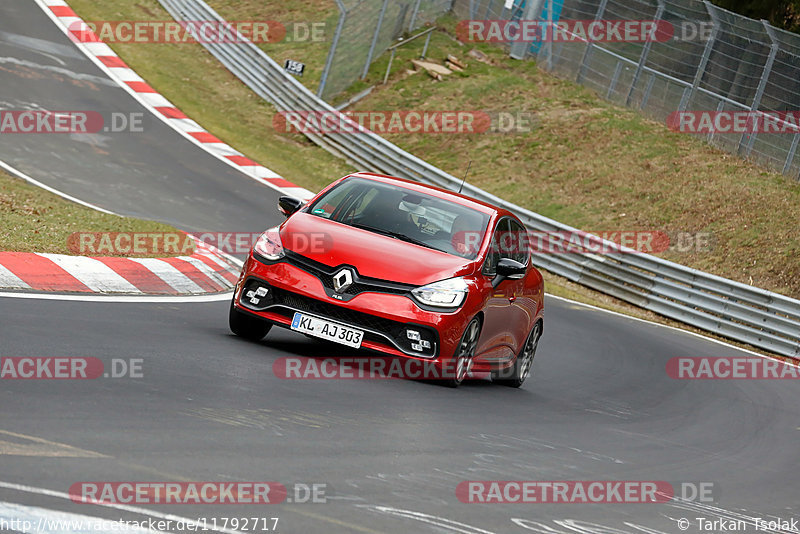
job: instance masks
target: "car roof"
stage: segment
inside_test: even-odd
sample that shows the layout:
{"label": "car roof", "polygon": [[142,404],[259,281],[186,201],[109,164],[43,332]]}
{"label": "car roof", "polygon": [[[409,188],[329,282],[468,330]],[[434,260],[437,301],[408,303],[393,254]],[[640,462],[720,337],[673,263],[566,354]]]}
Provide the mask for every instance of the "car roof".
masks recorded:
{"label": "car roof", "polygon": [[359,177],[368,179],[391,185],[396,185],[420,192],[425,193],[440,199],[452,201],[456,203],[470,207],[482,213],[501,216],[508,215],[513,215],[509,211],[471,197],[445,189],[436,186],[424,184],[420,182],[381,174],[368,172],[357,172],[349,175],[342,179],[353,177]]}

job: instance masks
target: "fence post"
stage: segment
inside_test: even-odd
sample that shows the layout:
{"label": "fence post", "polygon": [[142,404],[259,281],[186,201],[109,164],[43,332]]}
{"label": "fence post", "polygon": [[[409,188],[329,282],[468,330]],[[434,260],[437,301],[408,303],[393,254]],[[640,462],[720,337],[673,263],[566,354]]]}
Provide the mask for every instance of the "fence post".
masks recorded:
{"label": "fence post", "polygon": [[342,0],[336,0],[336,3],[340,11],[340,14],[337,25],[331,45],[321,77],[317,93],[317,97],[322,98],[323,93],[329,76],[333,61],[344,24],[347,17],[347,12]]}
{"label": "fence post", "polygon": [[[724,108],[724,104],[725,104],[724,100],[720,99],[717,105],[716,109],[716,113],[718,116],[720,112],[721,113]],[[708,144],[712,144],[713,139],[715,131],[712,127],[707,135],[707,139],[706,140]]]}
{"label": "fence post", "polygon": [[[576,83],[581,83],[583,78],[587,60],[590,56],[593,46],[593,42],[589,39],[581,61],[576,79]],[[608,0],[601,0],[599,7],[594,19],[596,21],[600,21],[604,15]]]}
{"label": "fence post", "polygon": [[[751,124],[753,117],[753,113],[757,111],[760,105],[763,94],[778,51],[780,46],[774,35],[772,28],[767,21],[762,19],[761,21],[767,34],[772,42],[769,55],[767,59],[755,94],[750,109],[750,115],[746,124]],[[749,155],[752,149],[757,134],[757,130],[750,133],[746,147],[744,144],[748,132],[743,132],[739,142],[738,150],[740,153],[744,147],[744,157]]]}
{"label": "fence post", "polygon": [[492,14],[493,12],[492,8],[495,0],[489,0],[489,2],[487,2],[487,6],[486,13],[485,12],[484,18],[488,20]]}
{"label": "fence post", "polygon": [[798,142],[800,142],[800,133],[795,133],[793,137],[792,143],[787,155],[783,169],[783,174],[788,174],[791,168],[792,163],[798,146]]}
{"label": "fence post", "polygon": [[[417,0],[413,9],[408,28],[408,33],[412,32],[415,26],[417,14],[422,0]],[[384,4],[384,10],[385,8],[385,2]]]}
{"label": "fence post", "polygon": [[362,80],[366,78],[373,56],[376,45],[378,40],[388,3],[388,0],[384,0],[379,14],[379,18],[376,27],[371,44],[361,77]]}
{"label": "fence post", "polygon": [[553,28],[554,16],[555,0],[549,0],[547,15],[547,30],[545,34],[546,38],[549,34],[549,38],[546,40],[545,45],[547,48],[547,54],[546,67],[548,71],[552,71],[553,66],[552,61],[553,56],[554,34],[554,26]]}
{"label": "fence post", "polygon": [[606,95],[606,99],[610,100],[613,93],[616,87],[617,82],[623,66],[621,61],[618,61],[611,81],[608,88]]}
{"label": "fence post", "polygon": [[[636,70],[627,95],[625,105],[629,107],[636,85],[639,80],[652,44],[652,39],[648,39],[643,47]],[[654,37],[660,21],[664,11],[664,7],[663,0],[658,0],[658,6],[654,18],[656,25],[652,37]]]}
{"label": "fence post", "polygon": [[[542,10],[544,0],[527,0],[527,2],[525,10],[520,21],[525,21],[538,20]],[[511,58],[521,60],[526,57],[531,44],[523,40],[522,41],[518,35],[518,39],[512,43],[509,55]],[[522,31],[520,29],[520,36],[522,35]]]}
{"label": "fence post", "polygon": [[711,19],[712,25],[712,32],[706,44],[690,90],[688,94],[684,94],[679,106],[679,111],[685,111],[694,94],[699,86],[708,63],[710,56],[712,50],[719,32],[720,25],[713,7],[708,0],[704,0],[704,4]]}

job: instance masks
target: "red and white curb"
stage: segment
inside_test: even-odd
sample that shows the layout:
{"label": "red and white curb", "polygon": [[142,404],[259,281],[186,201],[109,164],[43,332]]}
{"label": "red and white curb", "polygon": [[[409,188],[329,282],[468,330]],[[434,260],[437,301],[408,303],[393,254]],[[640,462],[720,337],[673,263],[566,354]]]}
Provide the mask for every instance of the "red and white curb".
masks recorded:
{"label": "red and white curb", "polygon": [[189,140],[227,164],[241,171],[250,177],[282,193],[306,200],[312,197],[313,193],[288,181],[273,171],[255,162],[214,136],[188,117],[164,97],[158,93],[119,58],[109,46],[100,40],[64,0],[34,0],[79,49],[113,80],[156,116]]}
{"label": "red and white curb", "polygon": [[113,294],[179,295],[217,293],[231,290],[238,279],[239,268],[219,252],[198,242],[197,252],[189,256],[161,258],[91,257],[38,253],[0,252],[0,287],[8,289]]}

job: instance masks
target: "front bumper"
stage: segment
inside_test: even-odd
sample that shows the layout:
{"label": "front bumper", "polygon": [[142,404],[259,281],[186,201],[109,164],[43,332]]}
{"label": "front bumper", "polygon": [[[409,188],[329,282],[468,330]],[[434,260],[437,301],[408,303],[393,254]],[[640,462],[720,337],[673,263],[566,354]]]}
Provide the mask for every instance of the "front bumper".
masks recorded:
{"label": "front bumper", "polygon": [[[236,306],[280,326],[289,328],[295,312],[305,313],[365,331],[362,347],[390,355],[442,363],[451,360],[469,318],[463,309],[455,312],[445,313],[422,310],[410,297],[393,291],[389,293],[364,291],[343,302],[329,296],[330,288],[326,288],[320,278],[287,261],[261,262],[251,255],[247,260],[236,288]],[[408,330],[418,332],[423,340],[427,340],[430,347],[420,350],[420,341],[409,339]],[[267,289],[266,294],[262,288],[258,297],[254,294],[259,286]]]}

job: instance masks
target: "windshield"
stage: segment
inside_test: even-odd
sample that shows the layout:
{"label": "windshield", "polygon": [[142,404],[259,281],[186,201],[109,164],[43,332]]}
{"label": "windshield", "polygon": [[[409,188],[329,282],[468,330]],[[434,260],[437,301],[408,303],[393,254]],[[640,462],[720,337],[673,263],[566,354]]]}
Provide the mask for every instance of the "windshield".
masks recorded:
{"label": "windshield", "polygon": [[349,178],[327,192],[308,208],[308,213],[320,217],[462,257],[470,260],[476,258],[487,227],[489,216],[471,208],[446,200],[408,189],[361,178]]}

